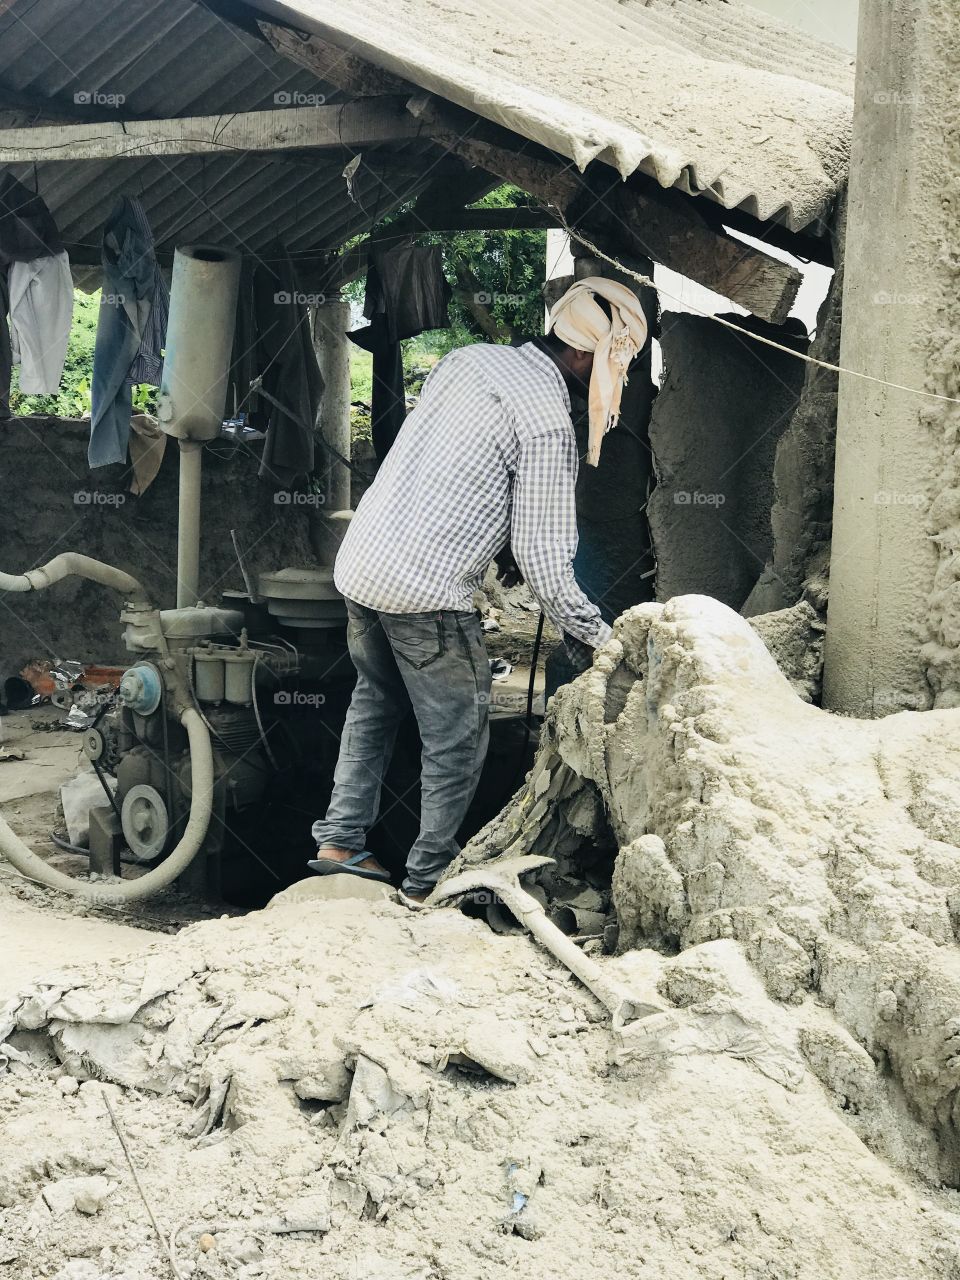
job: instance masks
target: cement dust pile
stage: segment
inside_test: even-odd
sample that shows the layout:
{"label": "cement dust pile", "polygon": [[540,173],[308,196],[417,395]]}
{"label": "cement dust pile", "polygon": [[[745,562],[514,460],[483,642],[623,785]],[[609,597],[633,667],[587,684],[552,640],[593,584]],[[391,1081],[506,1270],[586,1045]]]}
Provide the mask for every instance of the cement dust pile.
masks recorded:
{"label": "cement dust pile", "polygon": [[[653,1036],[619,1034],[598,1002],[528,937],[502,935],[450,908],[414,916],[368,887],[366,897],[331,900],[320,881],[291,891],[262,913],[198,924],[126,961],[44,974],[0,1015],[0,1276],[92,1280],[186,1276],[485,1280],[509,1274],[578,1280],[598,1273],[655,1280],[954,1278],[960,1271],[960,1206],[956,1133],[960,1031],[955,927],[960,869],[950,797],[958,794],[960,723],[955,712],[900,716],[872,725],[836,720],[802,702],[749,625],[712,601],[689,598],[628,613],[593,670],[555,699],[538,762],[514,803],[463,852],[466,865],[522,850],[556,856],[542,883],[547,891],[610,854],[621,954],[596,957],[615,982],[669,1013]],[[174,1260],[158,1242],[118,1141],[113,1110]]]}

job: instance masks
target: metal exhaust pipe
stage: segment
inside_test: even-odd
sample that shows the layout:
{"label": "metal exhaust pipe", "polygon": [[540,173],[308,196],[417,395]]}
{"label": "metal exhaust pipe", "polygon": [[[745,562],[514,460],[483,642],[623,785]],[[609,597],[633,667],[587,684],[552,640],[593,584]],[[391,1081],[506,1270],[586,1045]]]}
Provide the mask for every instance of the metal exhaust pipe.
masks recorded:
{"label": "metal exhaust pipe", "polygon": [[199,594],[200,536],[200,506],[202,471],[202,445],[218,436],[223,418],[239,288],[241,257],[237,251],[213,245],[202,244],[178,247],[175,254],[166,347],[158,404],[158,419],[164,432],[178,440],[180,449],[180,480],[178,534],[177,608],[196,606]]}

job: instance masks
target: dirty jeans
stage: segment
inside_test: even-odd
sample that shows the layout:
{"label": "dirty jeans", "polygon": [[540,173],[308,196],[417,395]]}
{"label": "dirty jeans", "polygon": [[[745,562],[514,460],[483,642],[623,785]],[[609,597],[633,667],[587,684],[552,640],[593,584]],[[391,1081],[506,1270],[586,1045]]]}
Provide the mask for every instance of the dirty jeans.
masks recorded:
{"label": "dirty jeans", "polygon": [[348,600],[348,645],[358,676],[343,730],[333,792],[325,819],[316,821],[312,830],[317,843],[359,852],[365,848],[366,834],[377,819],[382,788],[400,722],[412,705],[422,740],[420,832],[408,856],[404,891],[419,894],[430,890],[460,848],[454,838],[475,792],[487,750],[490,673],[480,622],[474,612],[446,611],[395,615],[375,611]]}

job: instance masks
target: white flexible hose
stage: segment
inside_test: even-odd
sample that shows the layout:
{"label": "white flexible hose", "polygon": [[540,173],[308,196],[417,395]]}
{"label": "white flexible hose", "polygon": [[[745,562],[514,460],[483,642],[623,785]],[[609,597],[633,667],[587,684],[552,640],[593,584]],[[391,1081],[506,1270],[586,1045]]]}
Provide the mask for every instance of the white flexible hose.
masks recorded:
{"label": "white flexible hose", "polygon": [[206,835],[211,817],[214,779],[214,762],[209,732],[196,711],[189,707],[180,718],[188,736],[191,765],[191,805],[186,827],[178,844],[159,866],[139,878],[111,883],[78,880],[51,867],[19,838],[0,814],[0,853],[27,878],[96,903],[109,904],[127,904],[150,898],[173,882],[190,864],[198,852]]}
{"label": "white flexible hose", "polygon": [[76,575],[114,589],[139,603],[147,603],[146,592],[138,580],[125,572],[96,559],[74,552],[67,552],[57,556],[45,565],[18,575],[0,573],[0,591],[21,592],[44,589],[69,576]]}

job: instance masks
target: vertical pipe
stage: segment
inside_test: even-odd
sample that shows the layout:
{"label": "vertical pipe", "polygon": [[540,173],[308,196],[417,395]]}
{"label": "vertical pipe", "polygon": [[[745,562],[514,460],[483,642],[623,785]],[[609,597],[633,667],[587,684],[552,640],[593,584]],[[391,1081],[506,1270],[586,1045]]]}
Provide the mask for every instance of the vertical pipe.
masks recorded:
{"label": "vertical pipe", "polygon": [[[351,453],[350,403],[351,399],[350,342],[346,335],[350,321],[350,304],[333,298],[317,306],[315,312],[315,346],[324,386],[318,420],[319,435],[347,460]],[[327,513],[351,508],[350,472],[346,466],[329,453],[324,453],[322,464],[325,481],[325,506]]]}
{"label": "vertical pipe", "polygon": [[237,306],[241,260],[237,251],[211,245],[179,246],[175,255],[165,356],[158,402],[158,418],[163,431],[179,440],[180,454],[177,576],[177,608],[196,606],[199,593],[200,515],[203,442],[217,438],[223,417]]}
{"label": "vertical pipe", "polygon": [[177,578],[177,608],[196,606],[199,595],[200,523],[202,466],[202,442],[179,440],[180,457]]}

